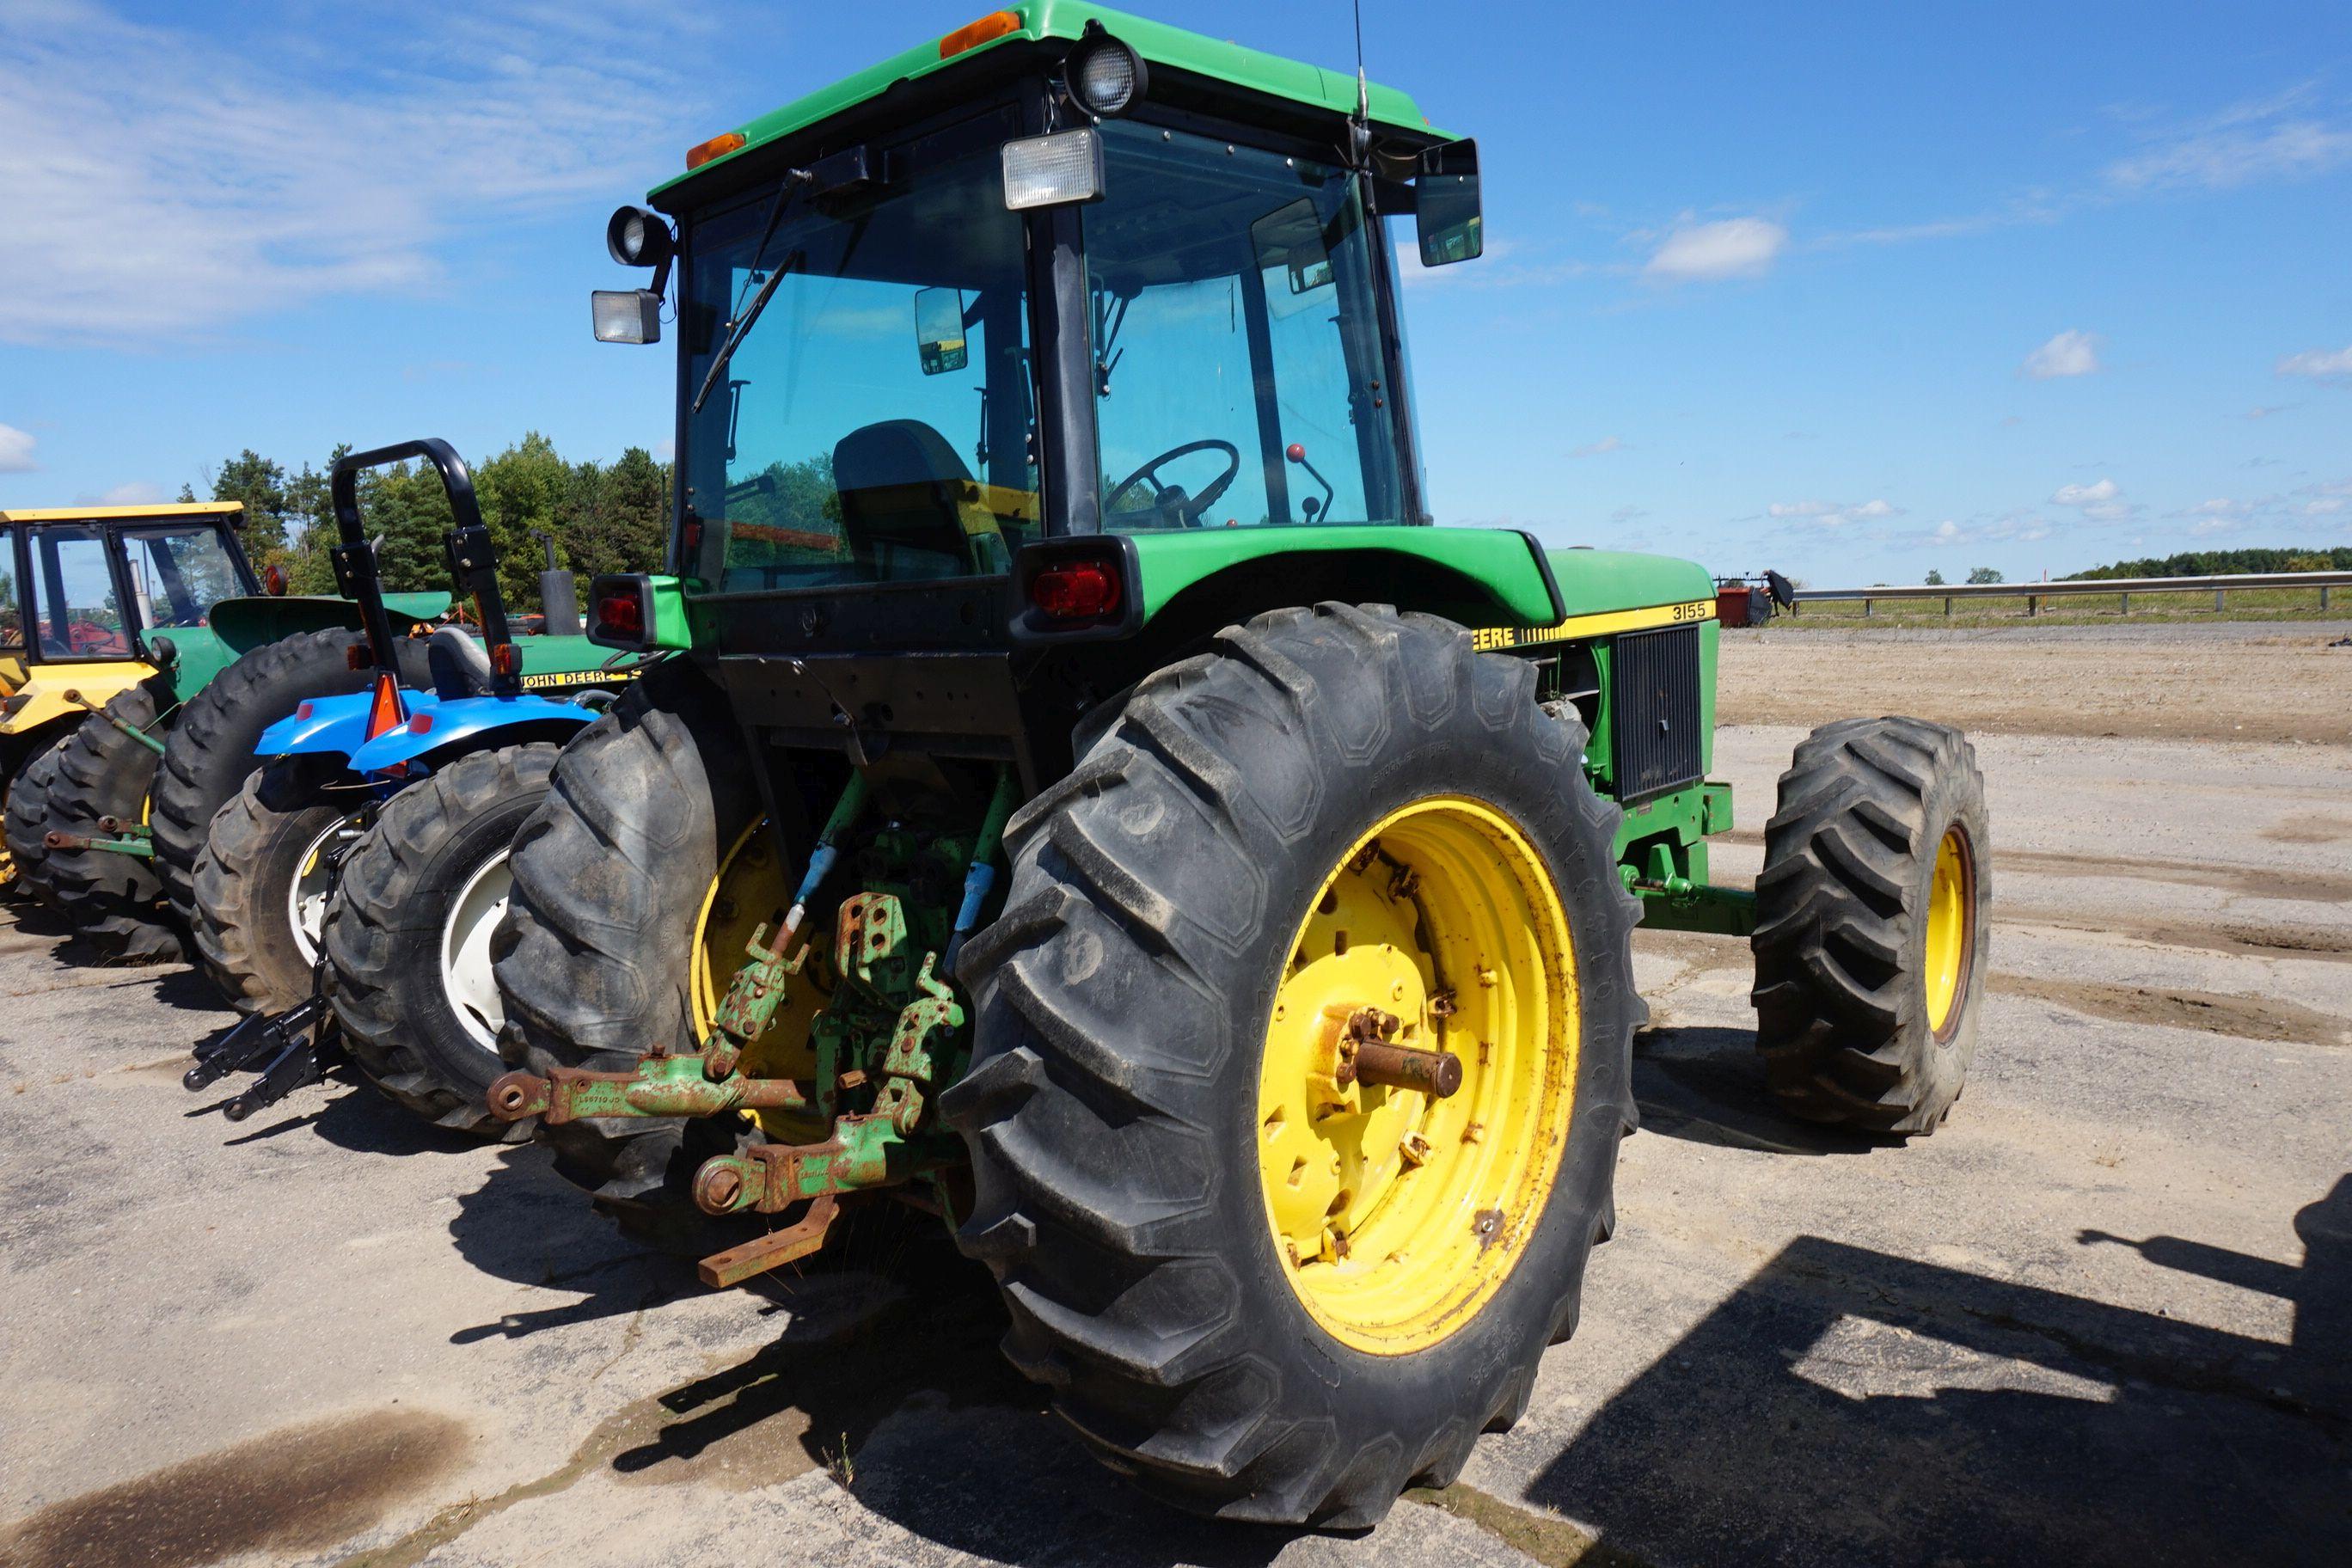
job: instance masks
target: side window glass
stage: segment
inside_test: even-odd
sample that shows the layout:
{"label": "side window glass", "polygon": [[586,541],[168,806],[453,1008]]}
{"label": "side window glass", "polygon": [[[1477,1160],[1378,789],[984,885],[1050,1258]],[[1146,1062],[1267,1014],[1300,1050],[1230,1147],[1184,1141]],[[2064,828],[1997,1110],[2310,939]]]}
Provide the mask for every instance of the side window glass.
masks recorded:
{"label": "side window glass", "polygon": [[25,630],[22,621],[22,600],[16,573],[15,530],[0,530],[0,652],[21,652],[25,647]]}
{"label": "side window glass", "polygon": [[218,527],[142,530],[125,535],[126,563],[142,624],[149,627],[191,627],[205,625],[213,604],[240,592],[231,555]]}
{"label": "side window glass", "polygon": [[41,653],[54,658],[129,657],[131,644],[122,608],[117,602],[102,535],[93,527],[70,525],[35,528],[31,532],[33,582],[30,595]]}

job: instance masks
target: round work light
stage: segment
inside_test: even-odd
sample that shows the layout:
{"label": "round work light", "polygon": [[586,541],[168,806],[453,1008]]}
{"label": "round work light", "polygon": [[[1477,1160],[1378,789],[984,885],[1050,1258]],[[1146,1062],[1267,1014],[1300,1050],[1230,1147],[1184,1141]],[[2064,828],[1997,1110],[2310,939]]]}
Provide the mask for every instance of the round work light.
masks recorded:
{"label": "round work light", "polygon": [[618,264],[634,267],[654,267],[669,260],[673,253],[673,237],[668,228],[657,215],[640,207],[625,205],[615,210],[607,225],[608,253]]}
{"label": "round work light", "polygon": [[1086,44],[1070,58],[1068,79],[1073,95],[1087,110],[1097,116],[1113,116],[1125,113],[1145,95],[1148,77],[1144,62],[1131,48],[1107,36]]}

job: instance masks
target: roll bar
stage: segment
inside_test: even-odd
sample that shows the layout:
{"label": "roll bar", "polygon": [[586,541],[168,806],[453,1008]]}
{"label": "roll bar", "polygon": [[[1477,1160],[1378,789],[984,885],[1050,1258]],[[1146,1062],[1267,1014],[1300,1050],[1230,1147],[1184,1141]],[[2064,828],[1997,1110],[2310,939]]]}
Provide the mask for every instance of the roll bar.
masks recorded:
{"label": "roll bar", "polygon": [[493,668],[493,690],[505,696],[520,691],[520,667],[496,574],[495,550],[480,512],[469,468],[449,442],[428,437],[338,458],[331,472],[331,494],[341,542],[330,552],[339,588],[360,605],[372,658],[378,669],[395,669],[394,639],[373,545],[365,536],[357,502],[357,477],[367,469],[420,458],[433,465],[441,478],[456,524],[444,538],[446,561],[461,592],[474,598]]}

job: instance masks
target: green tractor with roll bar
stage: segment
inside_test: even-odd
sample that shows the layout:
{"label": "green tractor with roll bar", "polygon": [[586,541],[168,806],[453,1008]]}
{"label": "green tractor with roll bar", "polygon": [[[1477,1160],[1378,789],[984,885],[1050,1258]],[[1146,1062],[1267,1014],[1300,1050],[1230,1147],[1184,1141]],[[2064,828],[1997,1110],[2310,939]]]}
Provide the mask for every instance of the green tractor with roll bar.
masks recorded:
{"label": "green tractor with roll bar", "polygon": [[1957,731],[1911,718],[1831,724],[1798,747],[1753,892],[1708,881],[1706,839],[1731,826],[1731,794],[1709,772],[1717,629],[1710,578],[1696,563],[1434,524],[1424,501],[1389,223],[1411,224],[1423,266],[1470,261],[1483,247],[1475,145],[1433,132],[1403,94],[1073,0],[1034,0],[978,21],[694,148],[687,174],[614,216],[607,246],[653,284],[596,297],[599,339],[654,342],[677,276],[678,481],[670,573],[593,584],[591,637],[668,657],[567,748],[512,854],[513,898],[493,951],[508,1017],[495,1113],[539,1122],[562,1170],[628,1226],[708,1255],[702,1277],[723,1285],[815,1252],[850,1205],[895,1198],[939,1215],[1002,1287],[1008,1352],[1095,1453],[1159,1498],[1229,1518],[1363,1526],[1412,1481],[1450,1482],[1477,1436],[1524,1411],[1542,1351],[1573,1331],[1588,1251],[1612,1230],[1617,1142],[1631,1127],[1636,924],[1750,936],[1766,1078],[1796,1115],[1885,1135],[1931,1132],[1957,1096],[1978,1032],[1990,837],[1973,752]]}

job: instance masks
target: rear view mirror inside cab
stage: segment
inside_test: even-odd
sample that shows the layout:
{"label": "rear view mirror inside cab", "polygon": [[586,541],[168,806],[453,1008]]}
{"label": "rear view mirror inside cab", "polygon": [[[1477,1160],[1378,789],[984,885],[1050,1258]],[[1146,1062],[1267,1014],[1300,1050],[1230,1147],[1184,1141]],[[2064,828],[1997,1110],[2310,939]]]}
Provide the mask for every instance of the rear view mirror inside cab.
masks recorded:
{"label": "rear view mirror inside cab", "polygon": [[964,300],[961,289],[936,287],[919,289],[913,298],[920,369],[926,376],[964,370],[968,363]]}

